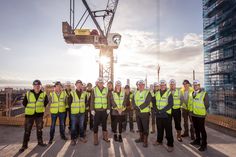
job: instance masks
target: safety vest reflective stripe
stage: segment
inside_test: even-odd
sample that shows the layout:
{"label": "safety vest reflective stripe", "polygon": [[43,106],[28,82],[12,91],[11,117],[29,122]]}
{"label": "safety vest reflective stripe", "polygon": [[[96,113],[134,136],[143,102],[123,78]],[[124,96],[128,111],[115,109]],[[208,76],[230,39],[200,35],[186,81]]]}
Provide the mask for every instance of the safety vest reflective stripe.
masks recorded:
{"label": "safety vest reflective stripe", "polygon": [[107,104],[108,106],[107,101],[108,89],[104,87],[102,91],[102,93],[97,86],[94,88],[94,94],[95,98],[94,102],[95,104],[94,108],[97,109],[107,109]]}
{"label": "safety vest reflective stripe", "polygon": [[[168,98],[170,94],[170,92],[168,89],[161,97],[160,91],[158,91],[155,95],[156,101],[156,105],[158,110],[162,110],[164,108],[168,105]],[[166,113],[171,114],[172,110],[173,109],[168,109],[170,110],[166,111]]]}
{"label": "safety vest reflective stripe", "polygon": [[[147,90],[143,90],[142,92],[138,91],[135,92],[134,98],[136,106],[139,106],[144,103],[148,95],[149,91]],[[145,113],[150,112],[150,103],[147,107],[141,110],[141,113]]]}
{"label": "safety vest reflective stripe", "polygon": [[124,109],[125,107],[124,105],[123,107],[124,98],[125,98],[123,90],[122,92],[121,90],[120,95],[119,95],[115,92],[111,93],[113,94],[113,98],[115,102],[115,104],[118,106],[115,108],[112,109],[118,109],[116,108],[120,109]]}
{"label": "safety vest reflective stripe", "polygon": [[196,97],[193,99],[192,110],[193,114],[201,116],[205,116],[206,114],[206,109],[204,103],[204,99],[206,92],[199,92],[201,93],[197,93]]}
{"label": "safety vest reflective stripe", "polygon": [[53,92],[50,94],[52,99],[52,102],[50,106],[50,112],[53,114],[57,114],[58,112],[62,113],[66,111],[66,106],[65,101],[67,97],[67,93],[66,95],[65,91],[62,91],[59,96],[54,92]]}
{"label": "safety vest reflective stripe", "polygon": [[29,91],[26,94],[27,100],[28,102],[25,109],[25,114],[28,115],[32,115],[36,113],[43,113],[45,110],[44,106],[44,102],[46,95],[46,93],[44,92],[40,93],[40,94],[37,101],[36,100],[35,96],[33,95],[35,94]]}
{"label": "safety vest reflective stripe", "polygon": [[174,103],[173,101],[174,105],[173,103],[173,109],[179,109],[180,107],[180,91],[176,89],[173,95],[173,97]]}
{"label": "safety vest reflective stripe", "polygon": [[73,114],[84,113],[85,111],[85,103],[86,93],[84,92],[83,91],[80,97],[80,100],[79,98],[76,92],[77,91],[72,91],[71,94],[73,98],[73,100],[71,106],[71,114]]}

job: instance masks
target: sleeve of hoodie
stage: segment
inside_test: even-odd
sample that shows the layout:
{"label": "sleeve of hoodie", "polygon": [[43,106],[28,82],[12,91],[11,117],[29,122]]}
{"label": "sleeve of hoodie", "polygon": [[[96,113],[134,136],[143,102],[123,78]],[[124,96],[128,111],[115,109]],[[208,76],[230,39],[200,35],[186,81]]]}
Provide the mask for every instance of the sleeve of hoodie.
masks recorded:
{"label": "sleeve of hoodie", "polygon": [[156,96],[152,97],[152,101],[154,112],[157,112],[156,97],[154,97]]}
{"label": "sleeve of hoodie", "polygon": [[148,92],[148,94],[144,103],[139,106],[139,107],[141,110],[149,106],[151,101],[152,101],[152,96],[150,92]]}
{"label": "sleeve of hoodie", "polygon": [[112,92],[108,92],[107,97],[107,109],[109,110],[111,107],[111,102]]}
{"label": "sleeve of hoodie", "polygon": [[91,111],[94,110],[94,103],[95,99],[94,90],[92,90],[90,97],[90,107]]}
{"label": "sleeve of hoodie", "polygon": [[24,107],[26,107],[28,103],[27,97],[25,93],[25,95],[22,103]]}
{"label": "sleeve of hoodie", "polygon": [[207,93],[206,92],[204,99],[204,104],[207,111],[209,107],[209,97]]}
{"label": "sleeve of hoodie", "polygon": [[173,107],[173,97],[171,93],[168,98],[168,105],[166,106],[161,110],[159,111],[162,113],[166,112],[167,111]]}

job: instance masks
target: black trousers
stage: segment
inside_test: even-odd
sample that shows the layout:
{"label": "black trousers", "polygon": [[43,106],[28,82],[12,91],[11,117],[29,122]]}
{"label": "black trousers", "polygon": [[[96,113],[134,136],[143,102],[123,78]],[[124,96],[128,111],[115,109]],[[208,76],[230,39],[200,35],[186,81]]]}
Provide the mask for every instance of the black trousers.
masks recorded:
{"label": "black trousers", "polygon": [[155,123],[156,119],[156,114],[154,109],[152,107],[151,112],[151,124],[154,125],[155,125],[156,121]]}
{"label": "black trousers", "polygon": [[164,131],[165,131],[167,141],[167,145],[171,147],[173,147],[173,142],[174,142],[172,130],[172,118],[170,115],[166,118],[158,118],[158,117],[156,118],[157,132],[157,142],[162,143],[163,139]]}
{"label": "black trousers", "polygon": [[[111,120],[111,129],[114,134],[115,131],[115,122],[114,115],[110,114]],[[111,109],[111,114],[113,112]]]}
{"label": "black trousers", "polygon": [[144,134],[142,135],[148,135],[149,133],[149,125],[150,113],[137,113],[136,111],[136,119],[138,127],[139,132],[142,133]]}
{"label": "black trousers", "polygon": [[123,129],[126,130],[127,125],[128,121],[129,123],[130,130],[133,130],[134,125],[133,124],[133,117],[134,113],[133,115],[133,110],[127,110],[125,116],[125,121],[123,123]]}
{"label": "black trousers", "polygon": [[106,111],[106,110],[102,111],[97,111],[95,112],[94,121],[94,133],[98,133],[98,127],[101,123],[102,125],[102,129],[103,131],[107,131],[107,119],[108,115]]}
{"label": "black trousers", "polygon": [[30,138],[31,132],[34,122],[36,123],[36,127],[37,137],[38,143],[42,143],[43,141],[42,136],[43,122],[43,118],[42,116],[38,117],[34,116],[36,117],[25,117],[25,123],[24,125],[25,129],[23,141],[23,146],[28,146],[28,142]]}
{"label": "black trousers", "polygon": [[66,122],[67,116],[69,119],[69,124],[68,129],[71,130],[71,115],[70,108],[66,108],[65,122],[65,129],[66,127]]}
{"label": "black trousers", "polygon": [[181,125],[181,109],[172,109],[172,114],[174,121],[175,125],[175,129],[179,131],[180,130],[182,130]]}
{"label": "black trousers", "polygon": [[117,126],[118,128],[118,133],[121,134],[122,132],[122,125],[125,120],[125,115],[114,115],[114,133],[117,133]]}
{"label": "black trousers", "polygon": [[89,111],[87,110],[85,110],[84,124],[84,131],[88,130],[87,129],[88,117]]}
{"label": "black trousers", "polygon": [[207,136],[205,128],[205,118],[203,117],[196,117],[192,116],[192,119],[195,130],[196,137],[196,141],[201,142],[202,147],[203,146],[206,146],[207,144]]}
{"label": "black trousers", "polygon": [[89,110],[89,124],[90,130],[92,130],[94,126],[94,117]]}

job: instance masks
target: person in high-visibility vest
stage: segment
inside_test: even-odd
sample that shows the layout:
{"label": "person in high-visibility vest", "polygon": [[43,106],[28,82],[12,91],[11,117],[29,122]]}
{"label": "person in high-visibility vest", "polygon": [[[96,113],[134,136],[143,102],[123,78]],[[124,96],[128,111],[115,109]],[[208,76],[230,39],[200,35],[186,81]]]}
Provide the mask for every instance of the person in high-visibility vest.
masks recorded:
{"label": "person in high-visibility vest", "polygon": [[[154,105],[156,104],[151,103],[151,121],[152,129],[151,134],[155,133],[156,123],[156,115],[154,107],[156,107]],[[152,92],[152,97],[154,97],[156,92],[158,92],[160,87],[158,82],[155,82],[153,85],[154,88]]]}
{"label": "person in high-visibility vest", "polygon": [[[71,91],[71,93],[68,99],[69,109],[70,107],[71,113],[71,144],[72,146],[76,145],[78,134],[79,132],[79,140],[84,143],[88,142],[87,141],[84,134],[84,121],[86,105],[87,101],[87,97],[86,92],[82,90],[82,82],[81,80],[77,80],[75,84],[76,88],[76,90]],[[78,133],[78,129],[79,127],[79,131]]]}
{"label": "person in high-visibility vest", "polygon": [[68,116],[69,120],[69,124],[68,127],[70,133],[71,130],[71,115],[70,117],[71,113],[70,115],[70,109],[68,103],[68,99],[70,95],[71,91],[71,82],[69,81],[68,80],[65,84],[65,91],[67,95],[67,100],[66,109],[65,124],[65,130],[66,128],[66,120]]}
{"label": "person in high-visibility vest", "polygon": [[161,145],[163,141],[164,130],[167,141],[167,147],[166,147],[168,152],[172,152],[174,147],[173,142],[174,142],[172,130],[172,113],[173,101],[173,97],[171,93],[167,88],[167,84],[165,80],[161,80],[160,83],[160,91],[156,92],[153,100],[153,104],[155,104],[156,116],[157,134],[157,139],[154,143],[153,146]]}
{"label": "person in high-visibility vest", "polygon": [[207,134],[205,128],[205,118],[207,114],[207,111],[209,107],[209,97],[207,93],[208,92],[203,91],[200,86],[200,81],[198,80],[194,80],[193,83],[194,89],[193,96],[193,100],[191,104],[190,110],[192,117],[193,124],[195,129],[196,139],[192,142],[190,143],[193,145],[200,145],[199,151],[205,151],[207,148]]}
{"label": "person in high-visibility vest", "polygon": [[128,85],[126,85],[124,89],[125,91],[125,93],[128,97],[129,98],[126,103],[128,104],[126,104],[126,108],[125,121],[123,123],[123,127],[124,131],[126,131],[126,127],[128,122],[126,121],[129,121],[129,126],[130,132],[134,133],[134,126],[133,121],[134,121],[133,119],[134,115],[134,111],[131,101],[132,103],[133,94],[130,90],[130,86]]}
{"label": "person in high-visibility vest", "polygon": [[145,89],[145,84],[143,80],[141,80],[138,82],[138,86],[139,90],[134,93],[134,98],[133,96],[132,104],[136,112],[136,119],[140,136],[139,138],[135,140],[136,143],[140,143],[143,142],[143,147],[148,147],[148,142],[149,128],[150,110],[150,103],[152,99],[152,95],[151,95],[150,91]]}
{"label": "person in high-visibility vest", "polygon": [[42,128],[43,130],[43,117],[46,105],[48,104],[48,98],[46,94],[46,93],[41,90],[42,87],[40,86],[42,85],[40,80],[37,80],[33,81],[33,90],[27,91],[27,92],[23,100],[23,104],[25,108],[25,124],[24,129],[25,127],[23,142],[22,146],[19,151],[20,154],[28,148],[28,140],[29,142],[31,132],[34,122],[36,123],[36,128],[38,143],[39,146],[47,146],[43,141],[42,135],[43,133]]}
{"label": "person in high-visibility vest", "polygon": [[90,103],[91,113],[94,117],[94,130],[93,128],[94,134],[94,145],[98,145],[98,127],[101,123],[102,124],[103,138],[104,141],[108,143],[110,143],[110,140],[108,139],[107,124],[107,118],[110,113],[110,97],[108,93],[108,89],[105,87],[104,86],[103,78],[99,78],[97,81],[97,85],[94,88],[91,94],[91,99]]}
{"label": "person in high-visibility vest", "polygon": [[[112,93],[111,97],[112,113],[114,120],[114,140],[116,141],[123,142],[122,135],[121,136],[123,126],[122,125],[125,120],[125,114],[126,109],[127,99],[129,99],[129,98],[122,89],[121,86],[122,85],[120,81],[116,81],[115,84],[115,88],[113,92]],[[117,125],[118,127],[118,133],[117,130]]]}
{"label": "person in high-visibility vest", "polygon": [[189,120],[190,122],[190,131],[191,139],[194,140],[195,138],[194,133],[194,129],[191,116],[189,110],[190,105],[192,101],[192,97],[193,89],[191,86],[189,81],[188,80],[184,80],[183,83],[183,88],[181,90],[181,103],[182,111],[182,115],[184,122],[184,133],[180,136],[184,137],[188,137],[189,135]]}
{"label": "person in high-visibility vest", "polygon": [[92,84],[90,83],[88,83],[84,89],[86,93],[87,97],[86,109],[85,114],[84,127],[85,133],[86,133],[88,121],[89,121],[89,127],[91,131],[93,128],[93,116],[91,115],[90,108],[90,97],[92,90]]}
{"label": "person in high-visibility vest", "polygon": [[176,88],[176,81],[173,79],[171,79],[169,83],[170,87],[170,90],[173,96],[173,101],[172,114],[173,120],[174,118],[175,127],[177,134],[176,133],[177,137],[177,140],[180,142],[182,142],[181,131],[182,130],[181,125],[181,105],[180,94],[180,90]]}
{"label": "person in high-visibility vest", "polygon": [[67,95],[65,91],[62,91],[62,86],[61,82],[57,81],[54,86],[54,91],[50,93],[50,98],[49,96],[51,119],[50,136],[49,144],[52,144],[54,136],[56,123],[58,117],[59,119],[59,123],[60,133],[61,139],[66,140],[67,140],[66,136],[65,135],[65,121],[66,109],[67,99]]}

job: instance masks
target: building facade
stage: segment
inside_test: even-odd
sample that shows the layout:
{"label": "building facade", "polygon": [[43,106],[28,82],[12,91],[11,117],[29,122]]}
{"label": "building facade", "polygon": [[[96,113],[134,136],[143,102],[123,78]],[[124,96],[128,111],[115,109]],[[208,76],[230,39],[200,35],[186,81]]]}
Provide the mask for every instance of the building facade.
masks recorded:
{"label": "building facade", "polygon": [[224,115],[231,117],[236,118],[236,0],[203,0],[203,25],[204,33],[203,31],[204,45],[204,59],[205,81],[205,87],[209,94],[211,103],[210,112],[214,114]]}

